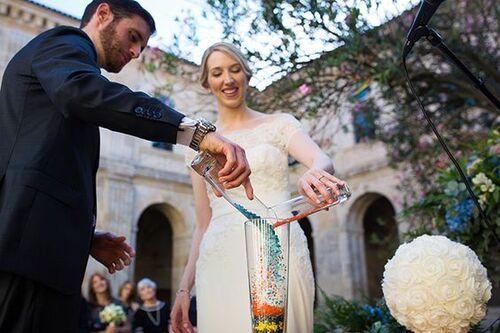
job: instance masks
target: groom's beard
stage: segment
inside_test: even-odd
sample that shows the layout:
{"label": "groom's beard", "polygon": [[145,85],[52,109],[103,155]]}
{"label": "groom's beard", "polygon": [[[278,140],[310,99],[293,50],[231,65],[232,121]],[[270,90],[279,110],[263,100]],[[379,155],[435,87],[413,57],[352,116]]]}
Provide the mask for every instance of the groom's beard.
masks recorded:
{"label": "groom's beard", "polygon": [[118,37],[115,29],[118,22],[116,19],[100,32],[101,45],[102,45],[105,56],[105,63],[102,67],[107,71],[113,73],[118,73],[124,66],[123,59],[120,50],[120,46],[118,41]]}

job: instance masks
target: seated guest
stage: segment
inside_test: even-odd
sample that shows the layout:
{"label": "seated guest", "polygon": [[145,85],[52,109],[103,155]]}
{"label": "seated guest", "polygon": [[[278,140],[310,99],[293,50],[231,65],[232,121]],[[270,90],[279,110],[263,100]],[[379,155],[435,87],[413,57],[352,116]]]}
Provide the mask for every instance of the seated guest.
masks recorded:
{"label": "seated guest", "polygon": [[112,304],[123,306],[118,299],[111,297],[111,289],[109,280],[99,273],[94,273],[89,280],[88,299],[90,310],[90,315],[89,328],[91,332],[114,333],[129,333],[131,329],[130,323],[127,319],[122,323],[118,325],[105,323],[101,321],[99,314],[107,305]]}
{"label": "seated guest", "polygon": [[156,291],[157,287],[155,282],[147,278],[144,278],[138,282],[137,287],[139,296],[142,303],[139,309],[135,312],[133,322],[133,333],[168,333],[169,306],[164,302],[160,301],[156,298]]}

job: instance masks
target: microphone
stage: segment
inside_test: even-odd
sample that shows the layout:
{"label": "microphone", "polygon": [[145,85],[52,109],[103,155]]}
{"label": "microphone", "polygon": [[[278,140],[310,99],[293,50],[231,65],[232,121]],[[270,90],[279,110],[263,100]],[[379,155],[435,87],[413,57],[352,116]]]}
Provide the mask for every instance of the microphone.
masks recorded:
{"label": "microphone", "polygon": [[410,52],[414,45],[422,36],[417,33],[419,27],[425,27],[437,9],[445,0],[422,0],[420,7],[410,29],[407,36],[403,51],[403,59],[405,59],[409,52]]}

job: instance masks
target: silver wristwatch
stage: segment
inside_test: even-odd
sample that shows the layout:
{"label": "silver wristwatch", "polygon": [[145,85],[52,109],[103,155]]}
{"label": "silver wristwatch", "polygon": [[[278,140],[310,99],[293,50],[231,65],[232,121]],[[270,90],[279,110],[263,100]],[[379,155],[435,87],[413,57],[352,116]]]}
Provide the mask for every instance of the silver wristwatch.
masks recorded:
{"label": "silver wristwatch", "polygon": [[216,131],[216,127],[211,123],[204,119],[199,119],[196,124],[196,128],[195,130],[191,141],[189,147],[195,150],[195,151],[199,151],[199,148],[200,144],[207,133]]}

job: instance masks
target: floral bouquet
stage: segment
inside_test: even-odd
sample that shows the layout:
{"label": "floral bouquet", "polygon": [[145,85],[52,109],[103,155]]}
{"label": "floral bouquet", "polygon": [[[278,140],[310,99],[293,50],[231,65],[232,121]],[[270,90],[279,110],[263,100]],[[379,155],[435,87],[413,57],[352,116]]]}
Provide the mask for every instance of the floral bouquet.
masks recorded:
{"label": "floral bouquet", "polygon": [[123,309],[120,305],[112,304],[108,304],[99,314],[99,316],[102,323],[108,324],[112,323],[116,325],[118,325],[122,323],[126,320],[126,315]]}
{"label": "floral bouquet", "polygon": [[487,277],[487,272],[474,252],[468,247],[462,244],[454,242],[443,236],[434,236],[424,235],[408,243],[401,245],[392,259],[386,264],[382,286],[385,299],[392,315],[397,321],[411,331],[419,333],[430,332],[438,333],[457,332],[467,332],[471,326],[477,323],[486,315],[486,303],[490,299],[492,286]]}

